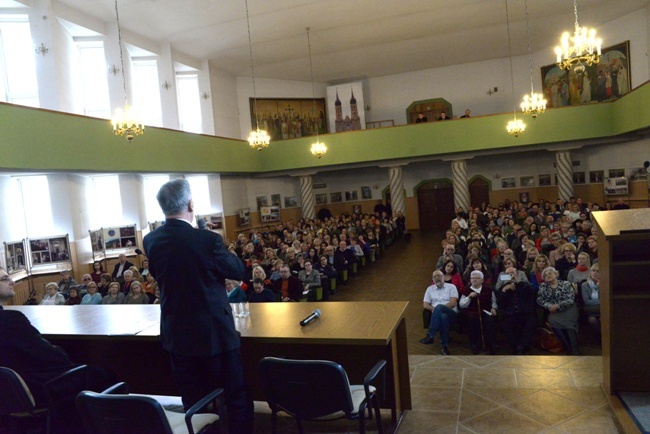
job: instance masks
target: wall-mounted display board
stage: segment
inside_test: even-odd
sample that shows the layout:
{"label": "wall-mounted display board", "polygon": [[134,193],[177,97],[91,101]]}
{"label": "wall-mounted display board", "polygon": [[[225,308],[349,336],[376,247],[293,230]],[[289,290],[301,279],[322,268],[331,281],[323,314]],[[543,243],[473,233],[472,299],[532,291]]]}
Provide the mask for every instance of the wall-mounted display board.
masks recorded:
{"label": "wall-mounted display board", "polygon": [[30,274],[37,274],[50,273],[65,269],[72,270],[72,265],[69,244],[69,235],[63,235],[33,239],[27,239],[28,257]]}
{"label": "wall-mounted display board", "polygon": [[251,224],[250,208],[246,208],[242,209],[238,209],[239,222],[239,226],[243,226]]}
{"label": "wall-mounted display board", "polygon": [[4,242],[5,247],[6,269],[7,273],[12,276],[12,280],[18,280],[28,276],[28,259],[27,261],[28,254],[24,238],[23,240],[10,242]]}
{"label": "wall-mounted display board", "polygon": [[197,225],[198,225],[200,219],[204,220],[207,224],[208,228],[213,231],[218,233],[223,236],[224,234],[224,219],[222,213],[215,213],[217,214],[203,215],[196,215]]}
{"label": "wall-mounted display board", "polygon": [[614,178],[605,178],[603,183],[604,185],[604,191],[606,196],[623,195],[629,195],[629,185],[627,177],[616,177]]}
{"label": "wall-mounted display board", "polygon": [[263,223],[279,221],[281,220],[280,215],[280,206],[267,206],[261,208],[261,220]]}
{"label": "wall-mounted display board", "polygon": [[94,261],[104,259],[109,256],[113,257],[120,253],[135,253],[135,249],[138,248],[136,232],[136,224],[117,227],[102,228],[95,230],[89,230],[92,252]]}

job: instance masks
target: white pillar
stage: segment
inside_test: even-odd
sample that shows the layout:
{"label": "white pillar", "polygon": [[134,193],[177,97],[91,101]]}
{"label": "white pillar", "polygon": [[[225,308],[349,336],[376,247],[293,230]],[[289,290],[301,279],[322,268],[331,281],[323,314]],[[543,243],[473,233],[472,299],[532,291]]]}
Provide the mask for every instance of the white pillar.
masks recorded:
{"label": "white pillar", "polygon": [[37,0],[33,2],[33,7],[28,9],[30,28],[34,50],[42,46],[47,52],[43,54],[33,51],[35,58],[36,75],[38,86],[39,107],[58,111],[62,109],[59,91],[67,88],[67,81],[60,73],[61,65],[67,61],[65,42],[62,38],[55,38],[54,34],[58,29],[59,24],[53,12],[51,0]]}
{"label": "white pillar", "polygon": [[[200,101],[201,105],[201,109],[203,132],[204,134],[215,135],[214,113],[213,106],[213,93],[211,88],[210,73],[210,66],[208,60],[203,60],[201,63],[201,68],[198,72],[199,91],[201,96]],[[208,97],[204,99],[203,94]]]}
{"label": "white pillar", "polygon": [[556,167],[558,179],[558,197],[564,201],[568,201],[574,194],[573,177],[571,155],[569,151],[558,151],[556,154]]}
{"label": "white pillar", "polygon": [[393,166],[389,167],[390,187],[391,201],[391,205],[393,214],[397,214],[400,210],[405,215],[405,204],[403,179],[402,174],[402,170],[401,166]]}
{"label": "white pillar", "polygon": [[457,160],[451,162],[453,183],[454,201],[455,210],[461,207],[467,212],[469,208],[469,191],[467,177],[467,166],[465,160]]}
{"label": "white pillar", "polygon": [[[180,129],[177,95],[177,88],[175,71],[173,63],[172,52],[170,43],[165,43],[161,45],[160,54],[157,60],[157,67],[159,80],[158,89],[160,93],[162,116],[163,125],[165,128]],[[166,89],[161,86],[165,81],[171,86]]]}
{"label": "white pillar", "polygon": [[315,216],[314,209],[315,199],[313,191],[312,180],[311,176],[302,176],[299,178],[300,182],[300,190],[302,209],[302,214],[303,218],[308,219],[313,219]]}

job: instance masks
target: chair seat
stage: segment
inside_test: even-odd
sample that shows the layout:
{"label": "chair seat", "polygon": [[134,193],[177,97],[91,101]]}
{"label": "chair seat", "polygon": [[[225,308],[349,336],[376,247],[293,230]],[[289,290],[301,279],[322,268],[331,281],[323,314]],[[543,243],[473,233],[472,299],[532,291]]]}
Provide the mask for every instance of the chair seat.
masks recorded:
{"label": "chair seat", "polygon": [[[353,409],[351,413],[355,417],[358,413],[359,408],[362,402],[365,398],[365,393],[363,385],[350,385],[350,392],[352,397]],[[345,413],[341,411],[314,419],[316,420],[331,420],[343,418],[345,417]],[[370,385],[369,387],[370,393],[375,393],[376,389],[374,386]]]}
{"label": "chair seat", "polygon": [[[188,430],[185,421],[185,414],[166,410],[164,410],[168,422],[174,434],[188,434]],[[192,417],[192,426],[196,434],[202,429],[211,424],[219,420],[219,418],[216,414],[208,413],[203,414],[197,414]]]}

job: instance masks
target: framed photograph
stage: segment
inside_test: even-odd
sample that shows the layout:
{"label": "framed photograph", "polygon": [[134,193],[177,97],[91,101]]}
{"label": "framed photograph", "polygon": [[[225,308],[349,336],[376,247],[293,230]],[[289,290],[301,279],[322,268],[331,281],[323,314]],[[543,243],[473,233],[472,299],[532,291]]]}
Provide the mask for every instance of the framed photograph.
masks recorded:
{"label": "framed photograph", "polygon": [[25,258],[26,251],[24,239],[20,241],[10,242],[5,242],[5,249],[7,273],[9,274],[13,274],[22,270],[26,270],[26,256]]}
{"label": "framed photograph", "polygon": [[345,194],[345,200],[348,201],[353,201],[358,200],[358,193],[355,189],[355,191],[346,191]]}
{"label": "framed photograph", "polygon": [[105,228],[102,229],[103,233],[104,247],[105,250],[111,250],[127,248],[135,249],[137,247],[136,230],[136,225],[129,225],[129,226]]}
{"label": "framed photograph", "polygon": [[573,183],[576,184],[585,184],[585,172],[573,172]]}
{"label": "framed photograph", "polygon": [[239,209],[238,211],[239,221],[239,225],[242,226],[248,225],[251,223],[250,208],[245,208],[243,209]]}
{"label": "framed photograph", "polygon": [[318,206],[319,205],[327,204],[327,194],[316,194],[315,197],[315,202]]}
{"label": "framed photograph", "polygon": [[372,191],[370,187],[368,186],[362,186],[361,189],[361,195],[363,200],[373,199],[372,198]]}
{"label": "framed photograph", "polygon": [[514,177],[510,177],[506,178],[501,178],[501,187],[504,188],[515,188],[516,186],[516,178]]}
{"label": "framed photograph", "polygon": [[543,186],[550,186],[551,184],[551,175],[549,174],[545,174],[543,175],[539,175],[538,178],[538,184],[540,187]]}
{"label": "framed photograph", "polygon": [[281,205],[281,195],[279,194],[272,194],[271,197],[271,205],[280,207]]}
{"label": "framed photograph", "polygon": [[604,187],[605,195],[611,196],[616,195],[628,195],[629,193],[628,179],[624,177],[620,177],[618,178],[608,178],[604,179]]}
{"label": "framed photograph", "polygon": [[519,202],[523,204],[525,204],[529,202],[529,197],[530,197],[528,192],[520,192],[519,195]]}
{"label": "framed photograph", "polygon": [[631,87],[629,40],[612,46],[603,48],[600,63],[582,68],[574,68],[570,71],[563,70],[555,64],[545,66],[541,68],[543,91],[549,108],[554,107],[571,106],[615,99],[628,93]]}
{"label": "framed photograph", "polygon": [[535,177],[533,176],[523,176],[521,177],[520,178],[520,187],[534,187],[535,185]]}
{"label": "framed photograph", "polygon": [[317,131],[321,134],[327,134],[327,123],[326,104],[324,98],[316,98],[314,111],[314,100],[310,98],[301,99],[297,98],[288,99],[284,98],[257,99],[257,119],[255,115],[255,98],[249,98],[252,128],[256,128],[258,119],[260,128],[266,130],[271,137],[271,141],[284,140],[311,136],[315,136]]}
{"label": "framed photograph", "polygon": [[608,172],[608,177],[611,178],[618,178],[623,177],[625,176],[625,172],[624,169],[609,169]]}
{"label": "framed photograph", "polygon": [[297,207],[298,205],[297,197],[295,196],[287,197],[286,195],[284,199],[285,207],[286,208],[290,208]]}
{"label": "framed photograph", "polygon": [[280,206],[269,206],[261,208],[261,221],[264,223],[278,221],[281,219],[280,214]]}
{"label": "framed photograph", "polygon": [[261,210],[262,207],[264,207],[268,206],[268,202],[267,197],[266,195],[262,196],[256,196],[256,201],[258,210]]}
{"label": "framed photograph", "polygon": [[31,239],[28,241],[29,249],[31,253],[32,266],[47,265],[55,263],[70,263],[69,239],[67,235],[65,236],[59,236],[36,239]]}
{"label": "framed photograph", "polygon": [[330,202],[333,203],[337,203],[342,202],[342,196],[341,192],[337,192],[333,193],[330,193]]}
{"label": "framed photograph", "polygon": [[643,167],[636,167],[638,168],[633,168],[629,169],[630,179],[630,181],[646,180],[647,178],[647,173],[645,168]]}
{"label": "framed photograph", "polygon": [[[103,233],[103,229],[97,230],[89,230],[89,232],[91,243],[91,248],[94,255],[103,252],[104,248]],[[152,224],[150,222],[150,230],[153,231],[157,227],[151,227]]]}
{"label": "framed photograph", "polygon": [[327,87],[327,96],[329,128],[332,133],[360,130],[366,128],[364,95],[362,81],[348,83],[343,83]]}
{"label": "framed photograph", "polygon": [[603,182],[604,177],[604,173],[603,169],[598,171],[589,171],[589,182],[592,183],[599,183]]}

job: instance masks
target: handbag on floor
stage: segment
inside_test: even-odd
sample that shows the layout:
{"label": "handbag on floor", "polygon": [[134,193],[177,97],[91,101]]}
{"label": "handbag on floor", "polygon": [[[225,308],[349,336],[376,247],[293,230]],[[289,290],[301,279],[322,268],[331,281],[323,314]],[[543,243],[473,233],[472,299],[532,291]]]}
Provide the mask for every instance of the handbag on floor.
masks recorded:
{"label": "handbag on floor", "polygon": [[563,346],[560,340],[550,328],[544,327],[540,327],[537,329],[535,345],[544,350],[555,354],[563,352]]}

